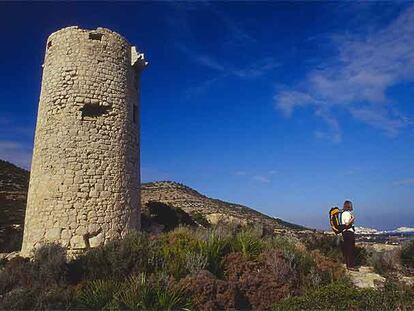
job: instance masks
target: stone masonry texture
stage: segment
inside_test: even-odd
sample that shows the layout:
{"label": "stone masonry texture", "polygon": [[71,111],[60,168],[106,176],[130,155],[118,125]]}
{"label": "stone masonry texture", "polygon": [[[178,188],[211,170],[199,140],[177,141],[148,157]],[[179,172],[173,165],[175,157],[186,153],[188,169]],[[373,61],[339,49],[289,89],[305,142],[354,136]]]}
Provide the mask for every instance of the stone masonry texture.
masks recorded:
{"label": "stone masonry texture", "polygon": [[67,248],[69,255],[103,244],[112,239],[123,238],[129,231],[140,229],[140,201],[139,188],[140,184],[139,133],[139,75],[146,65],[145,58],[120,35],[107,29],[85,30],[75,26],[62,29],[50,35],[47,41],[43,69],[42,85],[38,110],[34,149],[25,221],[22,254],[27,256],[42,243],[56,242]]}

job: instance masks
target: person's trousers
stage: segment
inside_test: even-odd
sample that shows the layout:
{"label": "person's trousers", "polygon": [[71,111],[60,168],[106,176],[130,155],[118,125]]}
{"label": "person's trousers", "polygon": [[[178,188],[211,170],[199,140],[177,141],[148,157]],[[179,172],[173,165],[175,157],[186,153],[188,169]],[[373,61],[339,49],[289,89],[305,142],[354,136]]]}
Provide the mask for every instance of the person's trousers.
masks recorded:
{"label": "person's trousers", "polygon": [[347,268],[353,268],[355,265],[355,236],[354,232],[350,231],[343,231],[342,234],[343,238],[343,242],[342,249],[343,254]]}

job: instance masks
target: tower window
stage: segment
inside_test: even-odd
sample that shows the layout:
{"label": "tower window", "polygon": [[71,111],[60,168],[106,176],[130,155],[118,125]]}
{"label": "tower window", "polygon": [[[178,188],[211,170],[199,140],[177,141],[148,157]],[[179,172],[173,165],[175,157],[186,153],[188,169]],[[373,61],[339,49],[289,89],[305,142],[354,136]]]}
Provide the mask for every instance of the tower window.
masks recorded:
{"label": "tower window", "polygon": [[94,40],[96,40],[101,41],[103,34],[97,33],[91,33],[93,32],[89,33],[89,39]]}
{"label": "tower window", "polygon": [[133,122],[136,123],[137,123],[137,112],[138,108],[137,110],[137,105],[133,105]]}
{"label": "tower window", "polygon": [[52,41],[49,41],[47,44],[47,49],[49,49],[52,45]]}
{"label": "tower window", "polygon": [[82,119],[87,118],[96,118],[103,115],[108,113],[110,109],[110,107],[98,105],[99,104],[86,104],[80,109],[81,113]]}

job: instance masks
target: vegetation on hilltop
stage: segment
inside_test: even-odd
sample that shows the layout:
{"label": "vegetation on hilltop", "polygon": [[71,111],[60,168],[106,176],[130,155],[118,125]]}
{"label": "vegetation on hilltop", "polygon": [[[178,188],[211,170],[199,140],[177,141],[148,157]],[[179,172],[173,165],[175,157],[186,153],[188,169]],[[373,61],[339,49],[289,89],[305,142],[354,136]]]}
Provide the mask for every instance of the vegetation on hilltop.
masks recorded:
{"label": "vegetation on hilltop", "polygon": [[[387,309],[405,308],[414,301],[414,289],[390,283],[384,290],[358,290],[347,282],[342,265],[328,249],[329,238],[303,242],[295,237],[270,236],[264,237],[251,230],[230,230],[226,227],[217,227],[209,229],[193,229],[181,227],[168,232],[156,235],[141,233],[131,234],[124,239],[111,242],[104,246],[92,249],[72,261],[67,262],[64,249],[54,244],[45,245],[37,250],[33,260],[17,257],[1,264],[0,271],[0,309],[18,310],[23,309],[89,309],[122,310],[221,310],[225,309],[284,310],[320,309],[357,310],[376,309],[374,302],[381,302],[381,307]],[[318,250],[319,245],[326,245]]]}

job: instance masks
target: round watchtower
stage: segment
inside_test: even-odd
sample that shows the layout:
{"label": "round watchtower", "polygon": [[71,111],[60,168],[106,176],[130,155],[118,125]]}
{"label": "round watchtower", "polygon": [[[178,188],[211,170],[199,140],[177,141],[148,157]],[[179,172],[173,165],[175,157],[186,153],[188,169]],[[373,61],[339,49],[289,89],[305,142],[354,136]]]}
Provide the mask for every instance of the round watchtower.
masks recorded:
{"label": "round watchtower", "polygon": [[38,112],[22,249],[22,254],[27,255],[37,246],[46,242],[56,242],[67,248],[70,255],[91,247],[95,247],[112,239],[120,238],[132,230],[140,228],[140,206],[139,187],[140,183],[139,132],[139,76],[146,63],[143,54],[139,54],[121,35],[104,28],[90,30],[68,27],[51,34],[47,40],[40,98]]}

